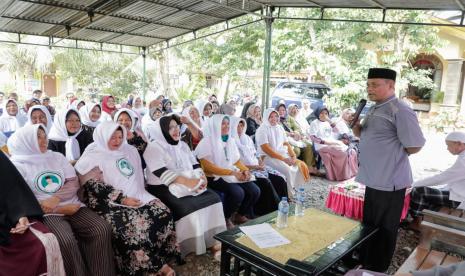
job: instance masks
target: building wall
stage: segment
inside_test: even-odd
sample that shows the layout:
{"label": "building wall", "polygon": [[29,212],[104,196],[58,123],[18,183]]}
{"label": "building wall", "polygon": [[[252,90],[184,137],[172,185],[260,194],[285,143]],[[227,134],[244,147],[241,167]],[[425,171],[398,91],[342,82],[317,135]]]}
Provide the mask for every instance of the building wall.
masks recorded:
{"label": "building wall", "polygon": [[446,43],[438,50],[437,55],[443,62],[443,76],[440,90],[445,92],[445,103],[449,105],[452,101],[451,98],[447,98],[448,95],[456,99],[456,102],[461,105],[461,112],[465,112],[465,99],[463,99],[465,95],[464,88],[464,76],[465,74],[464,69],[465,47],[465,29],[461,28],[445,27],[440,27],[439,37]]}

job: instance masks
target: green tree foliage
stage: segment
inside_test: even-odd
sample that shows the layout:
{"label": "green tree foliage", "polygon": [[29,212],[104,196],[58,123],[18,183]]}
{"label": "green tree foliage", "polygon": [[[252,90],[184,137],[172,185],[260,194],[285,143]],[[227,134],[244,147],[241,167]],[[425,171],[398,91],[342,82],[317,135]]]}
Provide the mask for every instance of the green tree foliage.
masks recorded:
{"label": "green tree foliage", "polygon": [[140,73],[133,70],[132,64],[138,56],[118,54],[95,51],[67,49],[63,50],[56,50],[54,54],[54,62],[57,68],[57,74],[63,78],[72,78],[80,87],[88,89],[90,88],[100,90],[102,94],[111,94],[120,98],[124,98],[129,94],[139,90],[142,82],[142,77]]}
{"label": "green tree foliage", "polygon": [[224,78],[227,83],[226,85],[225,98],[227,98],[229,83],[233,81],[238,82],[247,87],[248,84],[239,77],[240,73],[248,70],[261,68],[262,64],[262,52],[264,37],[264,26],[260,23],[256,23],[247,26],[197,40],[191,43],[187,43],[175,49],[175,53],[181,58],[185,60],[188,65],[184,68],[184,73],[191,75],[200,73],[213,75],[219,78]]}
{"label": "green tree foliage", "polygon": [[[393,68],[400,73],[399,90],[405,91],[410,84],[429,92],[433,86],[428,70],[414,70],[409,61],[420,53],[433,53],[441,44],[437,34],[438,28],[416,25],[386,24],[307,20],[279,20],[273,22],[272,59],[272,70],[291,73],[305,71],[315,76],[315,81],[325,82],[335,89],[337,94],[347,94],[347,103],[343,95],[337,97],[345,105],[353,105],[361,97],[365,90],[366,74],[369,67],[376,66],[384,66]],[[198,73],[214,74],[219,77],[230,76],[237,81],[238,76],[249,70],[261,70],[264,44],[264,23],[261,22],[186,44],[177,49],[177,54],[189,64],[185,70],[187,74]],[[335,10],[330,11],[325,17],[330,18],[353,18],[369,20],[379,19],[383,14],[364,10]],[[430,15],[419,11],[389,11],[388,20],[408,22],[428,22]],[[318,18],[319,15],[315,9],[281,9],[281,16],[305,18]]]}

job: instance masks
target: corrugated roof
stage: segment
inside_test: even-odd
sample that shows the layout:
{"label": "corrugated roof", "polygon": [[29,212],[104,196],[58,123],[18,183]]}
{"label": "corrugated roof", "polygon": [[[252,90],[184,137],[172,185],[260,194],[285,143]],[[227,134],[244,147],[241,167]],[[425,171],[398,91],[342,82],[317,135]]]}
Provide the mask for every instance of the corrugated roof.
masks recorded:
{"label": "corrugated roof", "polygon": [[255,14],[257,18],[263,17],[261,11],[265,6],[288,7],[333,8],[366,8],[389,9],[419,9],[442,10],[446,9],[465,11],[465,0],[292,0],[144,0],[1,0],[0,5],[0,31],[53,37],[54,44],[63,39],[75,39],[105,43],[112,43],[143,47],[164,41],[247,14]]}

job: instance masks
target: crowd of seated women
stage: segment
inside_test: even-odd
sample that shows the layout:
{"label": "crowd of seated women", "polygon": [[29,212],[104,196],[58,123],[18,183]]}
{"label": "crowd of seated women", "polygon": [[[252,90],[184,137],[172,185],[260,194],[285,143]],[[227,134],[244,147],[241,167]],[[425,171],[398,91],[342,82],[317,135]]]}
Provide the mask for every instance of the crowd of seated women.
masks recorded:
{"label": "crowd of seated women", "polygon": [[[315,155],[320,154],[327,169],[337,167],[334,160],[342,158],[352,166],[352,154],[336,144],[333,133],[338,129],[324,116],[317,116],[318,123],[300,127],[292,106],[267,109],[262,113],[258,105],[250,104],[245,107],[242,118],[233,116],[236,107],[234,101],[220,106],[210,101],[185,101],[181,113],[173,113],[171,101],[162,96],[152,101],[144,109],[141,99],[126,103],[119,109],[113,96],[105,96],[100,104],[75,99],[64,109],[57,112],[53,119],[48,108],[39,104],[28,108],[26,115],[20,115],[15,100],[6,100],[0,122],[0,133],[4,134],[6,141],[5,154],[1,153],[1,173],[9,178],[0,185],[6,193],[1,193],[0,216],[0,276],[7,270],[9,275],[126,275],[174,275],[173,264],[180,263],[187,254],[205,254],[209,249],[215,257],[219,257],[220,245],[213,239],[214,235],[251,219],[275,211],[282,197],[293,200],[296,189],[307,184],[315,166]],[[28,266],[18,265],[26,259],[30,261]],[[342,175],[336,169],[331,175]],[[326,108],[319,113],[329,115]],[[353,177],[352,171],[343,177]]]}

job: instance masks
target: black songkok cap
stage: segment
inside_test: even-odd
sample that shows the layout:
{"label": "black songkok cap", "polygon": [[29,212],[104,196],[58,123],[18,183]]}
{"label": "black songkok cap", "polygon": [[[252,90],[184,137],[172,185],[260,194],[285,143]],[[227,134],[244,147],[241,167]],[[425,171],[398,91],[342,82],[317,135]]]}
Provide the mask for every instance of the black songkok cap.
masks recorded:
{"label": "black songkok cap", "polygon": [[380,78],[381,79],[389,79],[395,81],[396,79],[396,72],[393,70],[385,68],[370,68],[368,74],[368,79]]}

